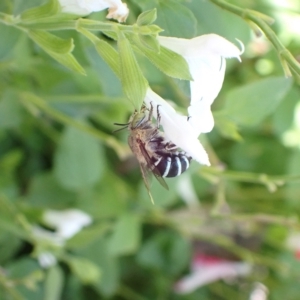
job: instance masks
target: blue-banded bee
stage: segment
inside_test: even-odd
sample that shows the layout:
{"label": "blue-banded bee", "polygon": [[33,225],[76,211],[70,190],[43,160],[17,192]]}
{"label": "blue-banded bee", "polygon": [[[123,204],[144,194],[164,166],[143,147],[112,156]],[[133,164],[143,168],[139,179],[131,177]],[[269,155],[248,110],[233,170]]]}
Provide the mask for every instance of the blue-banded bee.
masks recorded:
{"label": "blue-banded bee", "polygon": [[166,140],[164,133],[159,130],[160,117],[159,110],[159,106],[157,106],[157,124],[152,124],[153,106],[149,109],[145,106],[143,106],[140,112],[135,111],[130,118],[128,123],[122,124],[114,123],[117,125],[122,125],[129,130],[128,144],[139,162],[143,178],[147,189],[150,195],[150,186],[147,177],[148,171],[152,172],[161,185],[167,189],[169,189],[164,179],[166,177],[174,177],[178,176],[187,170],[189,167],[190,162],[192,158],[182,151],[173,143]]}

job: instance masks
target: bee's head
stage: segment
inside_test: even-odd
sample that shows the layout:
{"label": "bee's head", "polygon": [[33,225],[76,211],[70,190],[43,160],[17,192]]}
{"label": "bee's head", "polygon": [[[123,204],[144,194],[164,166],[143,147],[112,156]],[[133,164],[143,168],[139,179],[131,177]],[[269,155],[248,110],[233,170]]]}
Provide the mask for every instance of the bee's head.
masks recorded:
{"label": "bee's head", "polygon": [[129,125],[131,129],[134,129],[140,126],[146,121],[148,120],[147,108],[144,106],[143,106],[140,111],[135,111],[132,115],[129,121]]}

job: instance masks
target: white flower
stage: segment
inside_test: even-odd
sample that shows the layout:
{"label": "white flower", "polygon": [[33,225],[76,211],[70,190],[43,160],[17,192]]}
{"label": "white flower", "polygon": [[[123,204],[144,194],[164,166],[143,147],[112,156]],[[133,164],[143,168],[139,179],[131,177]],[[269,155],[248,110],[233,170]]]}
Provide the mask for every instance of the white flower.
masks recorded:
{"label": "white flower", "polygon": [[190,293],[200,287],[205,285],[216,281],[222,279],[231,279],[235,277],[248,275],[251,271],[251,265],[246,262],[236,262],[228,261],[217,258],[211,257],[207,257],[204,255],[198,255],[193,259],[192,264],[192,272],[188,275],[181,279],[176,283],[175,290],[177,293],[184,294]]}
{"label": "white flower", "polygon": [[[35,225],[32,228],[32,234],[34,238],[37,242],[48,246],[51,252],[53,247],[60,248],[64,246],[66,240],[70,238],[80,231],[83,227],[89,225],[92,221],[91,217],[87,214],[79,210],[75,209],[69,209],[71,210],[60,211],[52,210],[48,210],[44,213],[43,218],[44,223],[56,230],[54,232]],[[54,254],[48,251],[42,251],[37,254],[37,258],[41,267],[45,268],[49,268],[57,262],[56,258]]]}
{"label": "white flower", "polygon": [[44,214],[43,219],[46,224],[56,229],[56,234],[60,237],[67,239],[71,238],[73,236],[78,232],[85,226],[89,225],[92,221],[91,217],[87,214],[79,210],[75,209],[71,209],[69,210],[61,211],[51,210],[47,210]]}
{"label": "white flower", "polygon": [[60,235],[59,237],[56,232],[53,232],[49,230],[47,230],[39,226],[32,226],[32,233],[35,239],[39,241],[45,242],[51,245],[59,247],[62,247],[64,243],[64,237],[63,239]]}
{"label": "white flower", "polygon": [[101,11],[108,8],[108,12],[107,19],[115,19],[121,22],[125,22],[129,12],[127,5],[119,0],[59,0],[59,2],[62,7],[62,11],[66,13],[70,13],[81,16],[87,15],[93,12]]}
{"label": "white flower", "polygon": [[207,154],[198,139],[199,134],[211,131],[214,125],[214,121],[211,111],[211,105],[221,89],[223,83],[226,65],[226,58],[235,57],[240,60],[239,55],[243,52],[234,45],[222,37],[215,34],[209,34],[190,39],[184,39],[168,37],[158,37],[159,44],[183,56],[187,62],[193,79],[190,83],[191,102],[188,111],[188,116],[179,115],[166,101],[149,89],[148,90],[145,98],[145,102],[149,107],[151,102],[154,107],[154,115],[156,118],[156,106],[160,105],[159,110],[161,117],[161,123],[165,133],[166,137],[189,154],[193,158],[201,164],[210,165]]}
{"label": "white flower", "polygon": [[250,295],[249,300],[267,300],[267,297],[269,292],[267,287],[263,284],[259,282],[258,281],[255,285],[253,290]]}
{"label": "white flower", "polygon": [[39,263],[42,268],[48,268],[56,264],[57,263],[57,259],[56,258],[52,253],[48,252],[43,252],[39,254],[37,258]]}

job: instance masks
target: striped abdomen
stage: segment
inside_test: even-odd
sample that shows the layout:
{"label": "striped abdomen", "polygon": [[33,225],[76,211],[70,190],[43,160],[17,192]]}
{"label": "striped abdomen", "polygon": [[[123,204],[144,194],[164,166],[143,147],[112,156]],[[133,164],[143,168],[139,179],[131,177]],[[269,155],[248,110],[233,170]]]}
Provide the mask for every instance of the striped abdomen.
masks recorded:
{"label": "striped abdomen", "polygon": [[174,177],[178,176],[188,169],[191,158],[192,157],[189,157],[184,154],[178,153],[179,154],[175,154],[171,155],[165,154],[159,157],[154,163],[154,164],[159,172],[161,177]]}

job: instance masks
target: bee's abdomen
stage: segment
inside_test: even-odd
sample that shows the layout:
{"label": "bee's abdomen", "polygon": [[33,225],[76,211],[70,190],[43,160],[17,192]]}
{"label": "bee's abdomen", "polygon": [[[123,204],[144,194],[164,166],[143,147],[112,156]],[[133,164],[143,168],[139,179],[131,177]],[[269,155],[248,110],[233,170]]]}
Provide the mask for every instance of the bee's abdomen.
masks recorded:
{"label": "bee's abdomen", "polygon": [[179,153],[180,154],[168,155],[164,154],[164,155],[158,158],[154,163],[157,169],[162,177],[174,177],[178,176],[188,169],[191,158]]}

